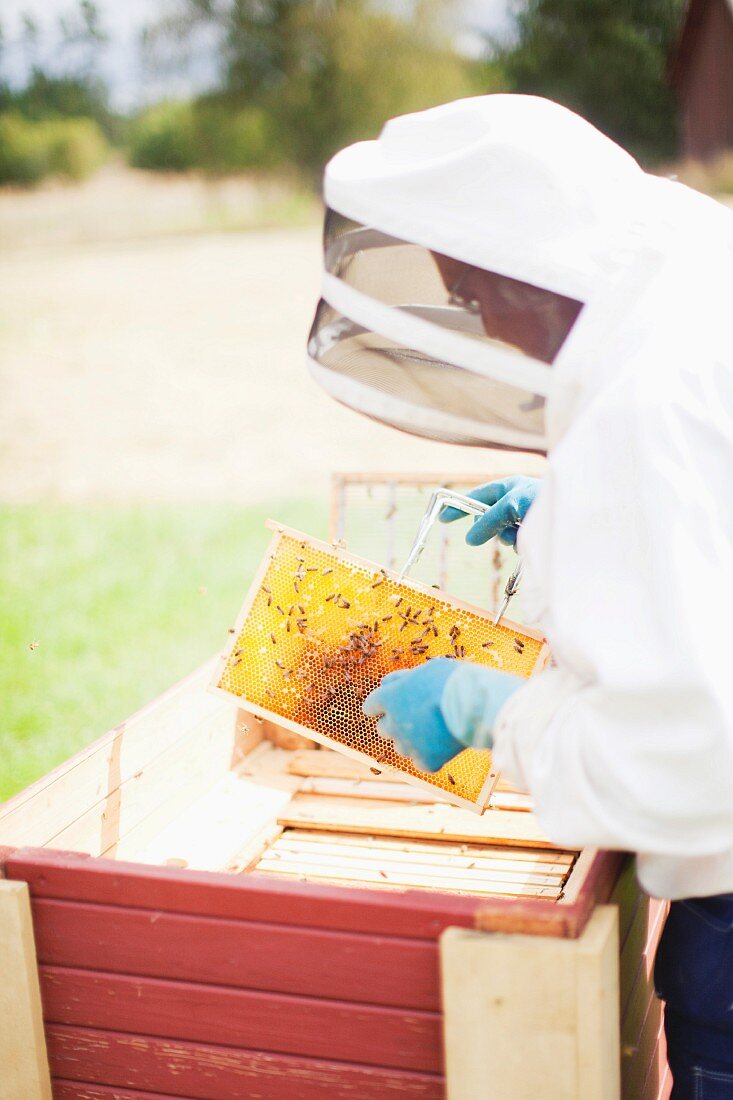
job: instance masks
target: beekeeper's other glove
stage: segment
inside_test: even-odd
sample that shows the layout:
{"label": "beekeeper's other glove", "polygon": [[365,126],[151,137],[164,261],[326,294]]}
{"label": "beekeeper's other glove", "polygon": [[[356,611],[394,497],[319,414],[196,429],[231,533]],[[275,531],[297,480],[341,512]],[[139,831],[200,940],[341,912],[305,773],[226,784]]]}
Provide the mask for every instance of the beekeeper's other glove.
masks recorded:
{"label": "beekeeper's other glove", "polygon": [[398,751],[411,759],[423,770],[435,772],[466,747],[492,747],[495,720],[504,703],[524,683],[521,678],[482,666],[446,658],[435,658],[418,667],[388,674],[363,703],[364,714],[379,718],[378,729],[385,738],[393,738]]}
{"label": "beekeeper's other glove", "polygon": [[[523,476],[512,476],[507,478],[490,482],[471,490],[467,495],[491,506],[485,514],[475,518],[466,535],[466,543],[476,546],[483,544],[496,535],[506,544],[515,545],[519,526],[530,508],[541,485],[541,479]],[[440,514],[441,522],[449,523],[466,516],[465,512],[453,507],[446,507]]]}

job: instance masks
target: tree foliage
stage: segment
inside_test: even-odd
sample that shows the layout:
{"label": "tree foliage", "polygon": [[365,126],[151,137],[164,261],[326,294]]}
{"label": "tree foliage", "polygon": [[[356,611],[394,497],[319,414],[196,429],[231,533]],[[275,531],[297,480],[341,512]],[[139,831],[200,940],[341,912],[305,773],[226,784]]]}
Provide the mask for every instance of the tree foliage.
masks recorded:
{"label": "tree foliage", "polygon": [[516,91],[547,96],[579,112],[647,163],[673,155],[676,149],[676,105],[666,77],[667,60],[679,30],[684,0],[524,0],[515,7],[515,39],[495,54],[510,87]]}
{"label": "tree foliage", "polygon": [[0,112],[7,111],[34,121],[70,118],[92,118],[109,137],[114,137],[117,126],[109,108],[107,88],[100,75],[100,53],[109,39],[101,23],[97,5],[91,0],[79,0],[75,7],[71,6],[59,15],[52,51],[46,47],[39,25],[28,13],[23,16],[20,39],[16,45],[23,52],[27,74],[25,82],[20,86],[12,86],[4,77],[3,53],[9,49],[0,29]]}
{"label": "tree foliage", "polygon": [[438,14],[432,10],[436,0],[422,0],[414,17],[408,21],[389,12],[385,5],[363,0],[178,0],[173,10],[147,41],[154,46],[155,38],[169,43],[172,36],[189,43],[204,27],[216,32],[219,46],[220,86],[214,99],[234,111],[257,109],[267,117],[272,140],[278,145],[282,160],[293,162],[316,176],[333,151],[353,140],[375,136],[387,117],[489,89],[485,77],[487,69],[460,56],[453,50],[439,12],[451,0],[437,0]]}
{"label": "tree foliage", "polygon": [[52,50],[46,48],[40,27],[28,13],[22,17],[20,36],[14,47],[22,52],[27,77],[20,86],[11,83],[7,76],[10,46],[0,28],[0,183],[33,184],[49,175],[77,181],[85,178],[97,169],[108,155],[106,136],[114,132],[115,121],[108,107],[107,91],[98,71],[99,53],[106,41],[95,3],[91,0],[78,0],[77,7],[70,7],[60,16]]}

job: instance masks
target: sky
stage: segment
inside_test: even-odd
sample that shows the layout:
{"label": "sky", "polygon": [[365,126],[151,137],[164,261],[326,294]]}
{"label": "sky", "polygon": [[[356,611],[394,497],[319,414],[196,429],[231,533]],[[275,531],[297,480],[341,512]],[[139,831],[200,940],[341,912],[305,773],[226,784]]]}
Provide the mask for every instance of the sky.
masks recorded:
{"label": "sky", "polygon": [[[110,86],[113,105],[117,110],[129,110],[165,95],[184,95],[213,82],[213,58],[204,56],[195,61],[188,72],[162,75],[153,82],[141,65],[138,43],[141,29],[160,18],[167,9],[166,0],[97,0],[97,5],[110,40],[105,50],[103,75]],[[74,0],[0,0],[0,19],[7,47],[3,64],[13,81],[22,80],[26,64],[19,40],[24,12],[32,15],[42,29],[47,50],[53,51],[54,28],[59,17],[75,9]],[[461,0],[459,9],[460,29],[459,42],[467,50],[474,48],[478,38],[477,29],[500,35],[508,25],[508,10],[511,0]]]}

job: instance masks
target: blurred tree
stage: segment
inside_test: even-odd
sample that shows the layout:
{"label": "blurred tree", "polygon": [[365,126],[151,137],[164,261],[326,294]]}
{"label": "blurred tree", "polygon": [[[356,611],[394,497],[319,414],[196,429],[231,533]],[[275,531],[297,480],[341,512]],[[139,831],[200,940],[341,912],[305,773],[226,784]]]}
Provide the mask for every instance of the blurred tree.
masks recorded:
{"label": "blurred tree", "polygon": [[349,141],[374,136],[389,116],[490,89],[490,69],[457,54],[452,48],[444,17],[453,0],[416,0],[412,19],[400,18],[372,0],[176,0],[169,13],[145,38],[149,50],[173,40],[189,44],[203,28],[215,29],[220,65],[220,88],[199,103],[221,108],[219,115],[209,113],[212,123],[225,111],[261,110],[270,122],[265,128],[280,161],[294,163],[316,176],[330,154]]}
{"label": "blurred tree", "polygon": [[676,108],[673,94],[665,78],[666,61],[679,29],[684,0],[522,0],[514,8],[515,30],[514,42],[492,51],[493,59],[499,63],[510,87],[518,92],[545,95],[579,112],[645,162],[654,162],[676,153]]}
{"label": "blurred tree", "polygon": [[11,88],[3,76],[3,55],[0,51],[0,110],[11,110],[17,114],[36,121],[65,118],[93,118],[110,138],[115,135],[118,125],[109,108],[107,89],[100,75],[100,54],[109,39],[102,26],[97,5],[91,0],[79,0],[78,7],[70,9],[58,17],[58,38],[50,55],[44,56],[40,27],[29,14],[23,16],[20,43],[24,57],[24,66],[28,74],[24,86]]}

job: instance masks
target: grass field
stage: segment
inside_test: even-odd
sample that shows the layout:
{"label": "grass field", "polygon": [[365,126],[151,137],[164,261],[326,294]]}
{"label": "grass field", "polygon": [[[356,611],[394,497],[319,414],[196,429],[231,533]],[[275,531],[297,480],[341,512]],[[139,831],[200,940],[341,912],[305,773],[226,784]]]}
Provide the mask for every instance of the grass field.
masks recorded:
{"label": "grass field", "polygon": [[34,780],[196,667],[222,646],[270,535],[262,526],[268,514],[317,536],[325,534],[327,512],[322,505],[285,501],[261,507],[213,506],[125,506],[21,505],[0,507],[0,667],[0,801]]}

